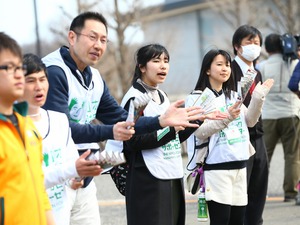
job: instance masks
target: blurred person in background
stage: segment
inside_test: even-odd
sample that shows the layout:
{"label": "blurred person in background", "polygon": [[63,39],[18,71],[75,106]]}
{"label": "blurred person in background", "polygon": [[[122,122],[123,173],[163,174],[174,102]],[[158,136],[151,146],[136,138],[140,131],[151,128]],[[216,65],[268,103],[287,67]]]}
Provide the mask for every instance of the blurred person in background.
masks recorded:
{"label": "blurred person in background", "polygon": [[269,165],[272,158],[274,151],[280,138],[283,147],[284,155],[284,178],[283,182],[284,200],[286,202],[294,201],[297,194],[297,186],[300,176],[299,132],[300,130],[299,116],[300,110],[300,99],[288,89],[288,84],[295,67],[298,62],[298,59],[292,60],[283,60],[283,49],[281,35],[273,33],[268,35],[265,40],[265,48],[269,56],[267,60],[261,62],[259,68],[263,80],[270,78],[275,80],[274,86],[266,98],[265,103],[263,107],[262,118],[264,130],[264,138],[268,155]]}
{"label": "blurred person in background", "polygon": [[[291,78],[288,85],[289,89],[295,94],[296,94],[299,99],[300,97],[299,85],[300,79],[300,63],[299,61],[294,70]],[[298,34],[294,36],[297,41],[297,48],[298,58],[300,58],[300,35]],[[298,193],[296,197],[296,205],[300,205],[300,179],[297,186],[298,192]],[[300,148],[299,150],[299,155],[300,153]]]}

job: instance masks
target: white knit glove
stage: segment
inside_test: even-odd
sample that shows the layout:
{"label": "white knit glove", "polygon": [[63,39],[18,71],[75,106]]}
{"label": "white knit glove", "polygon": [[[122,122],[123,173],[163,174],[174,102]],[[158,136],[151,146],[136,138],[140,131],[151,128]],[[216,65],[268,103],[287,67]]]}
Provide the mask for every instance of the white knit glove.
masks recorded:
{"label": "white knit glove", "polygon": [[274,80],[272,79],[267,79],[262,85],[261,82],[257,83],[257,84],[252,94],[252,97],[259,98],[257,99],[265,98],[266,96],[269,92],[274,83]]}
{"label": "white knit glove", "polygon": [[262,84],[259,82],[256,86],[252,94],[252,97],[250,103],[246,112],[245,115],[246,122],[248,127],[253,127],[257,122],[261,113],[262,107],[266,96],[269,92],[271,87],[273,86],[274,80],[272,79],[268,79]]}

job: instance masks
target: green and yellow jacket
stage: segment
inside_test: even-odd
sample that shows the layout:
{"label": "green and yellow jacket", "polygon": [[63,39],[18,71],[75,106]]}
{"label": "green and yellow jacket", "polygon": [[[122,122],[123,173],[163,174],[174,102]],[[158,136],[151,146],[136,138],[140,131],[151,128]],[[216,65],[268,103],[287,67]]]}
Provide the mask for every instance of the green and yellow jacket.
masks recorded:
{"label": "green and yellow jacket", "polygon": [[14,112],[18,121],[19,131],[14,124],[0,113],[0,225],[22,224],[23,225],[42,225],[46,224],[46,216],[45,211],[52,209],[44,187],[44,175],[42,169],[42,162],[43,158],[42,151],[42,139],[38,133],[31,119],[26,116],[28,107],[26,102],[14,104]]}

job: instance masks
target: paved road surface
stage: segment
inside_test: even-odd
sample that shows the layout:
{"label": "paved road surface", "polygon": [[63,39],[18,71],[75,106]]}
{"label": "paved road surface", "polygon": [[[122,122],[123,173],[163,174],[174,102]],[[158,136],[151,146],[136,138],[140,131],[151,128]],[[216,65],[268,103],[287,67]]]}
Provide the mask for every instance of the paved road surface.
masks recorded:
{"label": "paved road surface", "polygon": [[[268,191],[268,197],[263,217],[264,217],[264,225],[300,225],[300,206],[296,206],[294,202],[290,203],[283,203],[283,196],[282,186],[283,180],[283,156],[281,144],[277,145],[271,164]],[[96,178],[95,179],[98,190],[99,209],[101,214],[102,225],[126,225],[125,203],[124,198],[117,190],[109,175],[103,175]],[[186,192],[186,207],[187,211],[186,218],[186,225],[192,225],[196,224],[203,225],[208,225],[210,222],[198,222],[196,217],[197,215],[197,196],[194,196]],[[186,162],[186,157],[183,161]]]}

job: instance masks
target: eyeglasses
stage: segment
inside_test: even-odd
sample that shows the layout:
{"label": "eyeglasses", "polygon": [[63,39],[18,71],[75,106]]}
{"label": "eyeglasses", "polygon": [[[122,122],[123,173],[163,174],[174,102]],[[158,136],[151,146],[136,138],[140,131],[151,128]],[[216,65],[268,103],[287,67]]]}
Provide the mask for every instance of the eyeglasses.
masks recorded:
{"label": "eyeglasses", "polygon": [[102,44],[104,45],[108,43],[108,40],[105,38],[99,38],[97,35],[93,34],[85,34],[78,32],[73,31],[78,35],[81,35],[87,37],[93,42],[95,43],[99,41],[100,39],[101,44]]}
{"label": "eyeglasses", "polygon": [[17,72],[18,70],[19,72],[22,71],[24,75],[25,73],[26,75],[27,69],[26,65],[19,66],[9,65],[1,65],[0,68],[0,70],[6,70],[8,74],[13,74]]}

